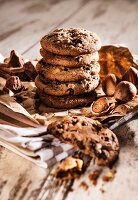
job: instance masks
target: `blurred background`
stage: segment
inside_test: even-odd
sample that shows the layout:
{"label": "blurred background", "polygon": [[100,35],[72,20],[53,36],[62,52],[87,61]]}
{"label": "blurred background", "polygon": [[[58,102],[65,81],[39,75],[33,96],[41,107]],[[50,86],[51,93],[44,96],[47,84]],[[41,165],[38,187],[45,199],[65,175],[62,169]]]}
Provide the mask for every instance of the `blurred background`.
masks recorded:
{"label": "blurred background", "polygon": [[138,0],[71,0],[0,0],[0,52],[5,56],[9,54],[10,50],[14,49],[18,51],[27,57],[32,58],[39,57],[39,43],[40,39],[43,35],[56,28],[61,27],[79,27],[87,29],[96,32],[101,38],[103,45],[108,44],[119,43],[127,45],[134,54],[138,54]]}

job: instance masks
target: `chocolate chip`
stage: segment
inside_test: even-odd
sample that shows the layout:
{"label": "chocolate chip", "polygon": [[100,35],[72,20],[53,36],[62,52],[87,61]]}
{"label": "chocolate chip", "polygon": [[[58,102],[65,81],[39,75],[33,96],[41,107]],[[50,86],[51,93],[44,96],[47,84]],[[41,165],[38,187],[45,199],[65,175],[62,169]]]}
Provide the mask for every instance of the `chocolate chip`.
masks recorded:
{"label": "chocolate chip", "polygon": [[74,116],[71,118],[76,119],[77,119],[77,116]]}
{"label": "chocolate chip", "polygon": [[72,122],[73,125],[77,124],[78,120],[73,119]]}
{"label": "chocolate chip", "polygon": [[79,147],[81,150],[84,149],[85,149],[85,147],[82,141],[77,141],[77,143]]}
{"label": "chocolate chip", "polygon": [[76,83],[81,84],[82,84],[82,81],[79,81]]}
{"label": "chocolate chip", "polygon": [[103,159],[106,160],[108,156],[108,154],[107,150],[102,150],[102,153],[98,155],[98,157]]}
{"label": "chocolate chip", "polygon": [[59,131],[56,131],[56,135],[59,136],[60,136],[60,135]]}
{"label": "chocolate chip", "polygon": [[[101,131],[102,126],[99,126],[95,124],[93,124],[93,126],[97,131],[97,132]],[[102,139],[103,139],[102,135],[101,138]]]}
{"label": "chocolate chip", "polygon": [[86,90],[89,90],[90,87],[88,83],[86,86]]}
{"label": "chocolate chip", "polygon": [[55,83],[56,85],[60,85],[60,81],[56,80]]}
{"label": "chocolate chip", "polygon": [[82,122],[82,126],[87,126],[87,123],[86,122]]}
{"label": "chocolate chip", "polygon": [[109,141],[109,138],[107,137],[104,138],[105,141]]}
{"label": "chocolate chip", "polygon": [[80,43],[81,44],[82,44],[82,40],[77,38],[75,39],[73,39],[72,42],[76,44]]}
{"label": "chocolate chip", "polygon": [[88,70],[91,68],[87,67],[84,69]]}
{"label": "chocolate chip", "polygon": [[40,64],[45,65],[46,63],[42,58],[39,62]]}
{"label": "chocolate chip", "polygon": [[63,124],[59,124],[58,123],[57,128],[62,129],[60,128],[64,128],[64,125]]}
{"label": "chocolate chip", "polygon": [[68,68],[64,67],[64,71],[68,71]]}
{"label": "chocolate chip", "polygon": [[115,138],[112,134],[112,139],[114,143],[115,139]]}
{"label": "chocolate chip", "polygon": [[74,90],[71,88],[70,88],[67,90],[68,94],[73,95],[74,94]]}

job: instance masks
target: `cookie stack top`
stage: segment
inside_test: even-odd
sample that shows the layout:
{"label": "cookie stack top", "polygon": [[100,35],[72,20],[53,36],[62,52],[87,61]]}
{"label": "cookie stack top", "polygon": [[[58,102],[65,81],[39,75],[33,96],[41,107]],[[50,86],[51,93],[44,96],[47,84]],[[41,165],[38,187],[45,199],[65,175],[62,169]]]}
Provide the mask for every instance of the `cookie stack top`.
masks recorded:
{"label": "cookie stack top", "polygon": [[48,51],[59,55],[68,55],[75,56],[83,54],[89,54],[98,51],[101,47],[101,43],[100,39],[97,35],[97,34],[84,29],[78,29],[70,28],[68,29],[57,29],[51,33],[43,37],[40,42],[42,47],[43,48]]}
{"label": "cookie stack top", "polygon": [[[40,42],[41,44],[40,54],[44,57],[42,58],[37,65],[37,70],[39,75],[35,81],[41,100],[48,105],[54,107],[65,108],[69,108],[77,106],[88,103],[92,100],[92,95],[88,93],[90,93],[98,86],[99,82],[99,75],[100,67],[98,61],[99,57],[98,52],[101,46],[101,42],[98,36],[94,33],[83,29],[78,29],[71,28],[67,29],[57,29],[51,33],[43,37]],[[60,100],[60,105],[56,102]],[[73,102],[78,102],[74,104]]]}

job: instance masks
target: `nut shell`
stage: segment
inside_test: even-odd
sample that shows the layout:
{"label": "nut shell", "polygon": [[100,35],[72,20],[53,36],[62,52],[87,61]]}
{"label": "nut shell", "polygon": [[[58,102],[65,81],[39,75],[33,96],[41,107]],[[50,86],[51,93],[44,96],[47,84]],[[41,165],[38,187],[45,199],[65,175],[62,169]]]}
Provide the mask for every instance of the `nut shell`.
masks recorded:
{"label": "nut shell", "polygon": [[117,79],[115,75],[114,74],[110,74],[106,76],[102,81],[102,88],[104,92],[107,96],[113,96],[114,94],[117,83]]}
{"label": "nut shell", "polygon": [[110,111],[115,107],[115,103],[114,101],[110,101],[107,97],[102,97],[92,103],[91,107],[91,111],[94,116],[100,116],[105,114]]}
{"label": "nut shell", "polygon": [[121,104],[119,105],[114,109],[113,113],[118,113],[123,115],[128,113],[131,109],[130,106],[129,106],[125,104]]}
{"label": "nut shell", "polygon": [[121,81],[117,86],[115,90],[114,97],[117,101],[123,102],[127,102],[131,100],[135,97],[137,93],[137,89],[136,89],[135,85],[130,82],[126,81]]}
{"label": "nut shell", "polygon": [[125,71],[127,72],[123,75],[122,80],[131,82],[132,83],[138,88],[138,70],[136,69],[137,68],[131,67],[127,70],[129,71]]}

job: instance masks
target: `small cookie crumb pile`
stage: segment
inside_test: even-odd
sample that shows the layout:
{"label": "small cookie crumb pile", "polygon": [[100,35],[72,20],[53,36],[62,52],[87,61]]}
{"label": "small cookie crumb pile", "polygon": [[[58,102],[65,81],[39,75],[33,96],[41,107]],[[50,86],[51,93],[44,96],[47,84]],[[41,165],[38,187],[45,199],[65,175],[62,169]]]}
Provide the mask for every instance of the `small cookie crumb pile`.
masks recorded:
{"label": "small cookie crumb pile", "polygon": [[72,28],[67,29],[57,29],[42,38],[40,42],[41,46],[40,53],[43,58],[39,61],[36,68],[38,73],[38,75],[35,80],[36,87],[38,88],[38,93],[42,102],[51,107],[60,108],[73,108],[78,106],[85,105],[92,102],[95,96],[94,90],[99,84],[100,76],[99,78],[100,66],[98,62],[99,58],[98,51],[101,47],[101,42],[99,38],[95,33],[82,29]]}

